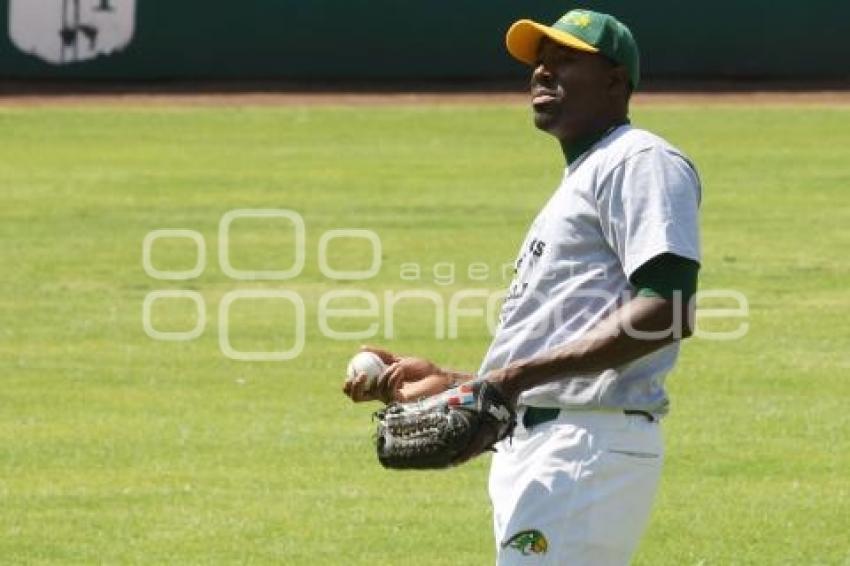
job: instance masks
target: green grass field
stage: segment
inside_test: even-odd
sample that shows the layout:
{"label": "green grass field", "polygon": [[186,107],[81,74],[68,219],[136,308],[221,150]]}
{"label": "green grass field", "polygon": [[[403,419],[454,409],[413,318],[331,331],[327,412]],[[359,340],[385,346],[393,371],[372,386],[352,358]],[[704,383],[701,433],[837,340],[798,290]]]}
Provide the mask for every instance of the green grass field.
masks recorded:
{"label": "green grass field", "polygon": [[[382,343],[400,352],[421,354],[450,367],[476,369],[489,339],[483,321],[464,320],[457,340],[436,340],[433,309],[424,302],[399,303],[393,340],[387,340],[382,318],[372,340],[328,340],[317,325],[318,298],[330,290],[435,291],[446,297],[465,288],[502,289],[501,264],[512,261],[529,222],[559,181],[562,163],[555,143],[532,129],[526,109],[514,106],[282,107],[0,108],[0,301],[2,313],[0,349],[0,563],[338,564],[473,565],[493,563],[485,459],[445,473],[392,473],[380,469],[372,451],[370,413],[376,407],[351,404],[339,393],[346,361],[360,342]],[[665,424],[667,459],[661,493],[636,564],[850,564],[850,408],[850,340],[848,336],[850,220],[850,107],[652,106],[634,110],[634,122],[662,134],[694,157],[704,181],[702,287],[738,289],[750,299],[749,334],[737,341],[690,340],[669,383],[674,407]],[[300,277],[282,282],[233,281],[222,272],[217,256],[219,218],[240,207],[296,210],[306,222],[306,264]],[[217,324],[221,296],[238,289],[291,290],[304,297],[307,339],[302,354],[289,362],[243,362],[227,359],[219,350]],[[142,243],[148,231],[184,227],[204,235],[207,269],[193,281],[157,281],[142,269]],[[204,298],[207,323],[202,337],[188,342],[153,341],[142,329],[142,303],[148,291],[195,290]],[[318,266],[319,237],[337,227],[377,231],[383,246],[381,271],[368,281],[333,281]],[[230,339],[239,350],[275,350],[293,342],[292,307],[280,301],[258,300],[232,304]],[[242,219],[232,224],[231,259],[237,269],[281,269],[293,262],[292,232],[280,221]],[[196,325],[192,303],[177,299],[156,304],[151,315],[157,330],[181,331]],[[152,259],[158,269],[189,270],[196,261],[192,242],[174,239],[157,242]],[[332,243],[329,262],[338,269],[365,269],[371,256],[363,241]],[[454,263],[457,279],[447,286],[436,283],[433,266]],[[487,263],[492,273],[486,281],[472,281],[466,272],[470,263]],[[423,266],[420,280],[401,280],[400,269],[413,261]],[[337,324],[350,330],[368,328],[368,319]]]}

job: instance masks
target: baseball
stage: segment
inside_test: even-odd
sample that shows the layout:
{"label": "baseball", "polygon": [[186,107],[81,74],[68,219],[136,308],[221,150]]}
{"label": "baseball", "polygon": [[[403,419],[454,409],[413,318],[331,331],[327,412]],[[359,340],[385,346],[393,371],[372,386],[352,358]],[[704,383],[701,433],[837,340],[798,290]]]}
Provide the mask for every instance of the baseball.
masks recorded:
{"label": "baseball", "polygon": [[350,361],[347,368],[347,375],[350,380],[362,373],[367,374],[367,381],[365,385],[365,390],[371,390],[374,386],[378,378],[387,367],[379,356],[371,352],[360,352],[353,357]]}

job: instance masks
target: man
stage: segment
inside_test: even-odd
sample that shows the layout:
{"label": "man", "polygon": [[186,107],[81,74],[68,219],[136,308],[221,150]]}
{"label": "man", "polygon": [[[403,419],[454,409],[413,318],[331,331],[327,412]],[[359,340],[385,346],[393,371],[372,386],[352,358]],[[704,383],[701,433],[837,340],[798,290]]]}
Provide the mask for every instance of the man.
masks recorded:
{"label": "man", "polygon": [[[637,46],[628,28],[609,15],[574,9],[549,27],[525,19],[515,23],[507,33],[507,49],[517,59],[532,66],[531,93],[535,126],[557,138],[568,163],[562,183],[534,221],[517,258],[515,275],[501,312],[499,329],[478,373],[516,404],[519,422],[511,439],[502,442],[493,456],[489,483],[499,564],[627,565],[648,520],[661,469],[663,452],[659,421],[669,408],[663,380],[676,361],[679,341],[691,333],[691,301],[696,289],[700,256],[698,228],[699,178],[689,159],[662,139],[628,124],[628,101],[640,78]],[[365,375],[347,381],[343,389],[353,400],[406,400],[439,392],[474,376],[442,369],[423,358],[402,357],[373,348],[389,365],[373,391],[364,391]]]}

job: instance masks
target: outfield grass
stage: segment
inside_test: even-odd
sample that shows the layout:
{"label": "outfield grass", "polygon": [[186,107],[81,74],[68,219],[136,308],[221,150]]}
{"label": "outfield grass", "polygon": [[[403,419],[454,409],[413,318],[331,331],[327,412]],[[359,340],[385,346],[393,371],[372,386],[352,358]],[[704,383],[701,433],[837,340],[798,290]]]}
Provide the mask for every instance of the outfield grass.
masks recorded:
{"label": "outfield grass", "polygon": [[[495,273],[485,281],[470,281],[464,270],[475,261],[495,270],[512,259],[531,218],[557,184],[563,167],[554,142],[534,132],[522,107],[449,107],[0,109],[0,240],[2,321],[0,351],[0,563],[225,563],[458,565],[493,562],[485,459],[446,473],[390,473],[378,468],[371,445],[370,406],[351,405],[339,392],[345,361],[360,341],[323,339],[316,321],[318,298],[329,290],[431,290],[446,295],[468,287],[498,290],[507,283]],[[850,234],[850,108],[673,107],[637,108],[634,121],[665,136],[693,156],[704,178],[702,288],[734,288],[746,294],[750,302],[749,334],[736,342],[689,341],[670,383],[674,410],[665,425],[668,453],[662,491],[636,564],[849,564],[850,348],[847,323]],[[285,208],[300,212],[307,226],[306,265],[300,277],[286,282],[238,282],[225,277],[216,257],[218,222],[223,213],[236,208]],[[229,290],[282,288],[300,293],[308,311],[304,354],[287,363],[237,362],[221,355],[216,330],[219,300]],[[413,302],[399,307],[395,340],[371,339],[455,367],[476,369],[488,341],[485,324],[466,320],[457,340],[435,340],[432,310]],[[364,282],[333,282],[319,272],[317,248],[322,232],[339,227],[376,230],[384,247],[379,276]],[[154,341],[142,331],[142,299],[153,289],[193,289],[204,297],[208,319],[205,334],[191,342]],[[201,232],[207,244],[207,269],[192,281],[156,281],[142,270],[142,241],[149,230],[184,227]],[[240,220],[233,224],[232,261],[240,269],[272,269],[292,261],[292,235],[277,222]],[[291,310],[279,302],[234,303],[230,336],[238,349],[272,349],[291,342]],[[152,258],[159,269],[189,269],[194,262],[192,243],[170,239],[157,244]],[[154,307],[154,325],[163,330],[191,329],[196,318],[190,303],[175,301]],[[331,261],[338,268],[363,269],[369,257],[361,241],[332,247]],[[439,286],[429,270],[440,261],[456,264],[457,281]],[[425,268],[420,281],[400,280],[400,269],[411,261]]]}

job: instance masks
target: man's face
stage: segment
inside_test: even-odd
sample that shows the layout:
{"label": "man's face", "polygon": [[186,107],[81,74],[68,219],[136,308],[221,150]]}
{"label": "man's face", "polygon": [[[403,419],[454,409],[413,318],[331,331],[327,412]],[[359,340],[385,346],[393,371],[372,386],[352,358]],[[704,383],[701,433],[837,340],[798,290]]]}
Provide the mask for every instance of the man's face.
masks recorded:
{"label": "man's face", "polygon": [[544,37],[538,51],[538,58],[531,80],[532,102],[535,126],[551,134],[560,140],[570,143],[604,128],[615,114],[618,101],[615,66],[602,55],[580,51],[560,45]]}

